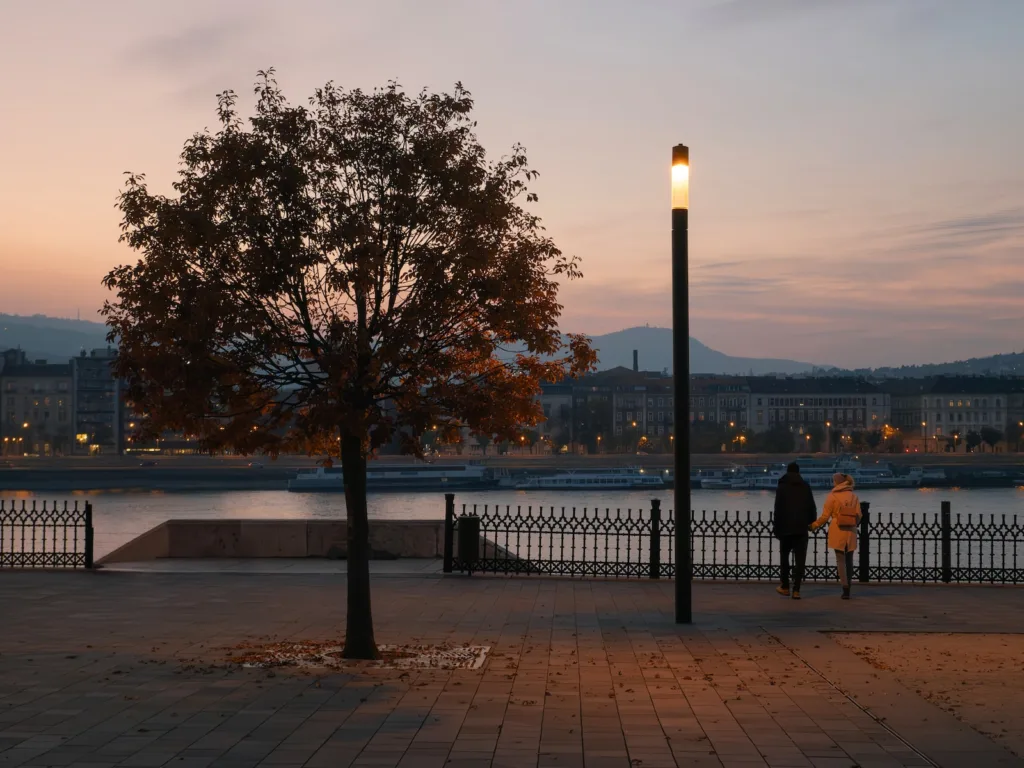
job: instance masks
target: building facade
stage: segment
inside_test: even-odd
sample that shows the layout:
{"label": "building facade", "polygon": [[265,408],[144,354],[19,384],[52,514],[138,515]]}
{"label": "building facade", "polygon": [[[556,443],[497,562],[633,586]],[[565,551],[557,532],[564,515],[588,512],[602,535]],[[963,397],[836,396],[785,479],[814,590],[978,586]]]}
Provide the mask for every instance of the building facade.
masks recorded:
{"label": "building facade", "polygon": [[74,406],[75,453],[85,455],[122,453],[124,449],[125,427],[126,416],[118,380],[113,375],[112,367],[116,352],[108,348],[93,350],[87,355],[84,350],[80,356],[71,359],[70,366],[73,380]]}
{"label": "building facade", "polygon": [[0,450],[5,456],[28,455],[51,456],[70,453],[73,445],[73,399],[71,371],[69,364],[51,364],[44,360],[29,361],[21,350],[9,350],[3,353],[3,365],[0,371]]}
{"label": "building facade", "polygon": [[740,430],[747,429],[749,418],[749,398],[750,390],[747,380],[743,377],[716,376],[693,376],[690,382],[690,422],[697,424],[704,422]]}
{"label": "building facade", "polygon": [[889,421],[891,406],[891,396],[867,380],[841,377],[801,378],[752,377],[747,380],[750,390],[750,428],[757,433],[778,427],[784,427],[795,433],[803,433],[813,426],[842,433],[885,428]]}

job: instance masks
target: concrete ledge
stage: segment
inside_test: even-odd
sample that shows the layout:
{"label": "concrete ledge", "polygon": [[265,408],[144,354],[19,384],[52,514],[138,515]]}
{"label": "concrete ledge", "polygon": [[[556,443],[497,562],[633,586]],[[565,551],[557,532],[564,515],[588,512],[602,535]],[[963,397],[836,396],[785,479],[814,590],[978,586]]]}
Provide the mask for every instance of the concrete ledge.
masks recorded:
{"label": "concrete ledge", "polygon": [[[211,520],[169,520],[144,533],[98,561],[98,567],[109,563],[140,562],[165,558],[345,558],[347,551],[347,520],[293,520],[217,519]],[[371,558],[377,559],[420,558],[443,557],[444,521],[378,520],[370,523]]]}

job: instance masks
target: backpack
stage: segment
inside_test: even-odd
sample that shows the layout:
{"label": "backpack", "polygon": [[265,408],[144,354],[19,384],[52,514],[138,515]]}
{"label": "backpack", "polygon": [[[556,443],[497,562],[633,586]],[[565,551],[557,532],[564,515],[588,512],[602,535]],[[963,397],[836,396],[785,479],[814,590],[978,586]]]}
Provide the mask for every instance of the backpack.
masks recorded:
{"label": "backpack", "polygon": [[858,522],[858,516],[860,512],[859,501],[855,494],[844,494],[845,497],[836,513],[836,520],[838,525],[841,530],[855,530]]}

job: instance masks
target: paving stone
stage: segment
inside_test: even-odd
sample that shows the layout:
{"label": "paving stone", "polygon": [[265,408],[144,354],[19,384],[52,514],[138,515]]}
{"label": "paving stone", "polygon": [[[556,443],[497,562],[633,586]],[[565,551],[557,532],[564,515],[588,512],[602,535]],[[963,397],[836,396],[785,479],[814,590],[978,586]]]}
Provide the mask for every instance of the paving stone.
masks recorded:
{"label": "paving stone", "polygon": [[[934,631],[954,629],[967,608],[978,631],[1024,632],[1018,590],[974,588],[937,590],[925,587],[873,587],[861,590],[856,612],[838,610],[835,600],[815,610],[817,587],[809,587],[800,611],[766,597],[767,585],[695,584],[696,625],[681,627],[672,623],[671,582],[541,579],[388,577],[373,584],[377,640],[392,643],[450,642],[490,646],[490,661],[480,670],[374,671],[323,675],[238,669],[223,664],[229,648],[248,641],[336,638],[344,622],[344,592],[337,577],[313,573],[247,573],[240,565],[232,574],[129,572],[103,574],[9,574],[0,583],[0,615],[21,617],[0,635],[0,766],[92,766],[213,768],[390,766],[400,768],[686,766],[853,766],[868,768],[929,764],[922,752],[941,765],[1020,765],[1018,758],[839,644],[822,630],[921,631],[923,614]],[[999,701],[1014,702],[1017,691],[1005,691]]]}

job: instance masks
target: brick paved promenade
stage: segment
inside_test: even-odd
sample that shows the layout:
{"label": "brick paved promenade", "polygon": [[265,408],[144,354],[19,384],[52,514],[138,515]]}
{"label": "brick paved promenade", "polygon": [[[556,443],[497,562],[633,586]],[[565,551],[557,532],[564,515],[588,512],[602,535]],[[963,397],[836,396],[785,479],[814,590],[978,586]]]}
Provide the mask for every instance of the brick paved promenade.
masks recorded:
{"label": "brick paved promenade", "polygon": [[[0,573],[0,766],[121,766],[339,768],[347,766],[656,768],[660,766],[1006,766],[1023,764],[1003,745],[986,738],[862,658],[821,630],[1020,633],[1024,628],[1024,589],[880,586],[858,589],[849,604],[838,600],[833,586],[811,585],[800,602],[781,600],[768,585],[695,584],[696,626],[680,628],[673,623],[671,583],[418,575],[382,574],[373,583],[377,636],[380,643],[469,643],[493,647],[481,671],[372,671],[321,676],[225,666],[226,648],[246,640],[335,639],[344,623],[344,578],[336,573],[258,573],[236,567],[229,572]],[[1002,689],[990,706],[1011,708],[1021,692]]]}

